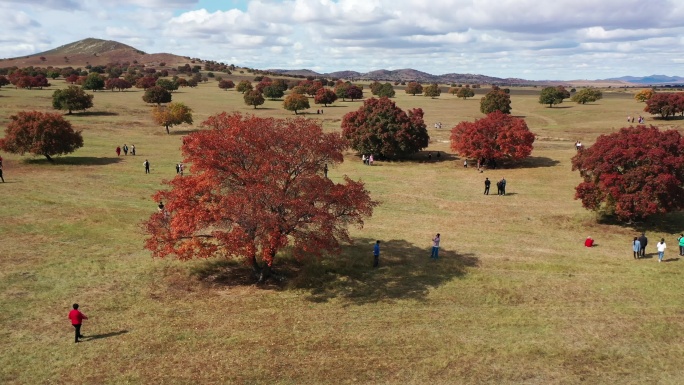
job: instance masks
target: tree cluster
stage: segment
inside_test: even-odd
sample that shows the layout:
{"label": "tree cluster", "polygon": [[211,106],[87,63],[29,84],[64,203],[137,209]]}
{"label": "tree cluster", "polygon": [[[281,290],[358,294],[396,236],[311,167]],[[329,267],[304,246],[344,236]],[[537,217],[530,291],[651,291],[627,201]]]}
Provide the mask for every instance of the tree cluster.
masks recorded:
{"label": "tree cluster", "polygon": [[644,111],[654,115],[660,115],[663,119],[668,119],[678,113],[684,115],[684,92],[678,92],[674,93],[655,93],[646,101],[646,105]]}

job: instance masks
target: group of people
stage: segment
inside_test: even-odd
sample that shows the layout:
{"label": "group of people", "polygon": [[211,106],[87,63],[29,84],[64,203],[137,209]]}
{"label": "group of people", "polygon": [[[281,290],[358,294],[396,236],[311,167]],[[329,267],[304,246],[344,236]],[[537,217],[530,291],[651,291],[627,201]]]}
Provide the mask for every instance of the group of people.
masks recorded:
{"label": "group of people", "polygon": [[176,173],[182,176],[183,176],[184,171],[185,167],[183,163],[182,162],[178,162],[180,163],[176,164]]}
{"label": "group of people", "polygon": [[[635,119],[634,116],[628,116],[627,118],[627,122],[630,123],[634,123]],[[645,119],[640,115],[639,114],[638,120],[638,124],[643,124],[645,121]]]}
{"label": "group of people", "polygon": [[[639,237],[634,237],[633,242],[633,255],[634,259],[640,259],[645,257],[646,255],[645,251],[648,244],[648,239],[643,232]],[[658,262],[662,262],[664,257],[664,253],[667,247],[665,240],[662,237],[660,241],[656,244],[656,248],[658,253]],[[679,255],[682,256],[684,255],[684,234],[679,234],[681,235],[677,239],[679,243]]]}
{"label": "group of people", "polygon": [[362,156],[362,160],[364,164],[372,166],[374,161],[373,155],[371,154],[367,156],[364,153]]}
{"label": "group of people", "polygon": [[[121,147],[117,146],[116,149],[117,156],[120,156],[122,149],[125,156],[128,155],[129,151],[129,146],[128,148],[127,144],[123,144],[123,147]],[[135,156],[136,154],[136,149],[134,144],[132,144],[130,148],[130,151],[131,155]]]}
{"label": "group of people", "polygon": [[434,124],[434,128],[439,129],[443,128],[442,127],[442,123],[440,122],[438,122]]}
{"label": "group of people", "polygon": [[[497,195],[505,195],[506,193],[506,179],[502,177],[502,179],[496,183],[497,187]],[[484,195],[489,195],[489,193],[491,182],[488,178],[485,178],[484,184],[485,186]]]}
{"label": "group of people", "polygon": [[317,109],[317,114],[323,114],[323,109]]}

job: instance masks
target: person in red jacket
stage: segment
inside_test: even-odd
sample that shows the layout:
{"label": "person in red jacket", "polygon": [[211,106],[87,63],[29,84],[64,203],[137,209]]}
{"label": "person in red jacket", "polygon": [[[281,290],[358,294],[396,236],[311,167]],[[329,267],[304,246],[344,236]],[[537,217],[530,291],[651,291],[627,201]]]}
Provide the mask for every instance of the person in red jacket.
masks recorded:
{"label": "person in red jacket", "polygon": [[594,241],[591,237],[587,237],[587,239],[585,241],[585,246],[588,247],[593,247]]}
{"label": "person in red jacket", "polygon": [[75,343],[79,343],[79,338],[85,337],[80,333],[80,329],[82,324],[82,320],[87,320],[88,318],[87,316],[78,310],[79,306],[78,304],[73,304],[73,310],[70,311],[68,317],[71,321],[72,325],[75,329]]}

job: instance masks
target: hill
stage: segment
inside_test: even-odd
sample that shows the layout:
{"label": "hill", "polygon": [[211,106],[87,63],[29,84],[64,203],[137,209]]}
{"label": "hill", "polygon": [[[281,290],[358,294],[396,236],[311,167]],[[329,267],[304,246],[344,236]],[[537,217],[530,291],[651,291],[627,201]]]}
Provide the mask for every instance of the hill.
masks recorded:
{"label": "hill", "polygon": [[189,58],[167,53],[159,53],[149,54],[143,51],[119,42],[92,38],[87,38],[43,52],[27,56],[6,59],[2,59],[0,66],[15,66],[19,67],[30,66],[52,66],[56,67],[96,65],[105,65],[111,63],[136,62],[147,65],[157,65],[164,62],[169,66],[181,65],[190,62]]}
{"label": "hill", "polygon": [[605,79],[611,81],[620,81],[632,83],[645,85],[652,84],[684,84],[684,77],[677,76],[657,75],[649,75],[651,76],[638,77],[626,76],[615,78]]}

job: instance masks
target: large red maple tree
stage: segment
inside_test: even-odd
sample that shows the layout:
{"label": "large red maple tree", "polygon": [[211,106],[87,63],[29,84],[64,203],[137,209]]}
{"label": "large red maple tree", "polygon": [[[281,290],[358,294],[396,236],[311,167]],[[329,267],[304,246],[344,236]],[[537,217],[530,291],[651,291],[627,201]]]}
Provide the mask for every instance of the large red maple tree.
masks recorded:
{"label": "large red maple tree", "polygon": [[171,189],[157,192],[153,198],[164,203],[164,211],[155,213],[144,224],[148,235],[144,245],[158,258],[173,255],[182,260],[197,258],[223,257],[244,259],[253,266],[261,281],[268,279],[278,252],[290,244],[296,257],[338,253],[342,242],[351,242],[348,230],[349,225],[363,226],[364,219],[371,216],[375,205],[363,183],[344,177],[342,183],[336,183],[324,176],[323,170],[343,161],[343,151],[347,145],[338,133],[324,133],[318,122],[304,118],[286,119],[264,118],[223,113],[209,117],[202,125],[211,129],[192,133],[184,138],[182,149],[185,163],[189,164],[191,173],[166,182]]}
{"label": "large red maple tree", "polygon": [[461,122],[451,130],[451,148],[458,153],[463,156],[482,160],[485,164],[493,161],[497,162],[507,160],[519,160],[529,156],[533,148],[535,136],[528,128],[523,119],[514,117],[497,110],[474,122]]}
{"label": "large red maple tree", "polygon": [[584,181],[576,187],[575,198],[581,200],[584,207],[591,210],[617,216],[620,220],[627,221],[644,219],[654,214],[671,212],[684,208],[684,138],[675,130],[660,131],[656,126],[625,127],[612,134],[599,136],[595,144],[577,153],[572,160],[572,168],[579,171]]}

